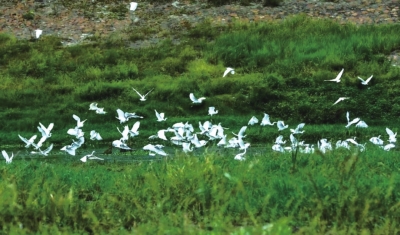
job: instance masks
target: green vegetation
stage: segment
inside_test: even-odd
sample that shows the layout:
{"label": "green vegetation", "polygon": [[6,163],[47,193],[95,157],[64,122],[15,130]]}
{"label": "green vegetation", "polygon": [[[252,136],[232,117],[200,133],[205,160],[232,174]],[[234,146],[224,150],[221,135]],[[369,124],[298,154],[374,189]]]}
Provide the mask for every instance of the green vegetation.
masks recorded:
{"label": "green vegetation", "polygon": [[[98,164],[94,162],[82,164],[68,157],[50,161],[33,161],[15,160],[12,164],[0,167],[1,186],[0,195],[0,224],[4,233],[25,234],[34,232],[47,233],[77,233],[160,234],[168,233],[179,234],[293,234],[324,234],[329,232],[336,234],[397,234],[399,230],[399,198],[400,176],[398,172],[399,160],[396,152],[384,152],[379,149],[371,149],[367,152],[360,154],[337,150],[325,155],[298,155],[298,172],[290,173],[291,162],[289,154],[270,154],[266,156],[247,156],[247,160],[243,162],[234,161],[232,156],[226,153],[196,157],[183,155],[161,161],[117,164],[113,163]],[[265,227],[269,224],[274,224],[269,232]]]}
{"label": "green vegetation", "polygon": [[[400,25],[358,26],[349,24],[343,25],[327,20],[313,20],[301,15],[281,22],[245,24],[236,22],[227,27],[213,26],[208,20],[189,30],[183,37],[181,45],[175,45],[168,39],[156,47],[137,49],[126,49],[127,42],[114,35],[108,39],[90,38],[86,44],[63,47],[57,37],[45,36],[34,42],[17,40],[13,36],[0,34],[1,91],[0,95],[1,117],[8,124],[0,126],[1,144],[13,144],[17,136],[7,134],[11,132],[34,134],[39,120],[43,123],[55,122],[55,143],[64,144],[66,130],[74,125],[72,113],[90,120],[86,123],[89,129],[96,127],[98,131],[116,131],[116,108],[143,115],[142,126],[143,141],[162,126],[153,122],[154,109],[165,112],[168,118],[166,125],[171,125],[175,122],[187,120],[193,124],[210,119],[206,116],[208,106],[215,106],[220,112],[213,118],[213,122],[222,122],[225,127],[240,129],[252,115],[261,116],[264,111],[270,114],[272,120],[282,119],[293,125],[303,121],[308,125],[331,124],[333,128],[315,127],[315,132],[306,130],[306,140],[315,140],[322,137],[341,138],[346,134],[355,135],[368,134],[366,138],[381,132],[382,126],[389,125],[397,131],[395,127],[400,110],[398,96],[400,69],[392,65],[385,57],[400,46],[400,38],[396,36]],[[360,131],[344,130],[346,110],[350,112],[352,117],[358,116],[375,128]],[[260,143],[270,142],[276,137],[260,127],[257,135],[250,137]],[[193,106],[187,97],[190,92],[207,97],[204,105]],[[91,102],[98,102],[108,113],[100,117],[87,109]],[[142,92],[155,88],[146,102],[140,102],[132,86]],[[341,69],[345,68],[341,83],[326,82],[322,81],[334,78]],[[369,86],[362,86],[356,76],[365,77],[375,75]],[[226,66],[235,67],[236,75],[221,78]],[[352,98],[332,107],[336,99],[345,96]]]}
{"label": "green vegetation", "polygon": [[[349,24],[343,25],[327,20],[313,20],[302,15],[279,22],[244,24],[238,21],[226,27],[213,26],[209,20],[190,28],[177,46],[167,39],[156,47],[133,49],[117,35],[104,39],[93,37],[81,45],[63,47],[59,38],[45,35],[37,41],[21,41],[10,35],[0,34],[0,117],[4,124],[0,126],[0,144],[5,147],[22,150],[17,134],[28,137],[36,133],[38,123],[56,123],[50,141],[58,146],[72,143],[66,132],[76,124],[73,113],[87,120],[83,129],[86,133],[93,129],[101,133],[106,144],[120,136],[115,127],[121,127],[115,117],[117,108],[141,115],[140,135],[134,138],[133,148],[141,148],[156,131],[181,121],[193,124],[196,129],[199,121],[211,120],[236,133],[254,114],[261,119],[263,112],[269,113],[273,122],[280,119],[292,126],[302,122],[307,123],[301,140],[314,144],[319,138],[338,139],[357,136],[360,143],[364,143],[372,136],[385,135],[384,129],[386,125],[396,132],[400,110],[398,103],[400,69],[385,58],[389,53],[400,48],[399,25],[357,26]],[[29,161],[18,155],[11,165],[0,164],[0,226],[5,234],[57,233],[104,234],[325,234],[399,234],[399,159],[396,153],[368,146],[363,153],[337,150],[325,154],[279,154],[271,152],[246,156],[245,162],[234,161],[232,151],[226,150],[211,154],[206,152],[200,156],[184,155],[177,151],[176,156],[158,161],[126,163],[102,162],[80,163],[78,158],[59,154],[55,149],[54,159]],[[276,128],[253,126],[246,130],[247,139],[253,146],[270,144],[277,136]],[[354,117],[360,117],[371,126],[367,129],[345,128],[347,110]],[[192,105],[188,97],[191,92],[207,98],[202,105]],[[96,102],[107,111],[107,115],[98,115],[88,109],[91,102]],[[141,102],[131,86],[144,93],[154,88],[146,102]],[[168,120],[164,123],[157,123],[153,109],[166,113]],[[341,83],[323,82],[334,77],[345,67]],[[372,74],[373,78],[368,86],[362,86],[356,76],[367,77]],[[236,74],[222,78],[223,72],[227,66],[235,68]],[[209,106],[215,106],[220,112],[211,118],[206,115]],[[352,98],[332,107],[338,97],[350,96]]]}

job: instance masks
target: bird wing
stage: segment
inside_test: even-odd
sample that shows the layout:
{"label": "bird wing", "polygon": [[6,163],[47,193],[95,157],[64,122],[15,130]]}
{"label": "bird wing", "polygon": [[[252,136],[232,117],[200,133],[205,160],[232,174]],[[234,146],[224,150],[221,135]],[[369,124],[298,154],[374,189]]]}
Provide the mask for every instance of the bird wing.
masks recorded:
{"label": "bird wing", "polygon": [[192,92],[191,94],[190,92],[189,97],[190,98],[192,102],[196,102],[197,100]]}
{"label": "bird wing", "polygon": [[386,131],[389,136],[394,136],[394,132],[388,128],[386,128]]}
{"label": "bird wing", "polygon": [[144,96],[141,95],[136,89],[132,88],[139,96],[143,98]]}
{"label": "bird wing", "polygon": [[27,139],[23,137],[18,134],[19,138],[24,142],[27,144],[31,144],[30,143]]}
{"label": "bird wing", "polygon": [[80,119],[77,115],[73,114],[72,117],[78,122],[80,122]]}
{"label": "bird wing", "polygon": [[296,138],[295,138],[293,134],[290,134],[290,139],[292,144],[297,146],[298,142]]}
{"label": "bird wing", "polygon": [[340,98],[332,105],[334,105],[338,103],[344,99]]}
{"label": "bird wing", "polygon": [[284,128],[284,122],[282,121],[278,121],[277,123],[277,127],[280,129]]}
{"label": "bird wing", "polygon": [[165,135],[165,130],[159,130],[157,133],[157,134],[160,139],[167,140],[166,136]]}
{"label": "bird wing", "polygon": [[154,88],[152,89],[143,96],[144,97],[145,97],[151,92],[155,89]]}
{"label": "bird wing", "polygon": [[137,131],[140,126],[140,121],[136,121],[138,122],[135,122],[131,130],[133,132],[137,132]]}
{"label": "bird wing", "polygon": [[97,105],[99,104],[95,103],[91,103],[89,107],[89,110],[97,110],[98,109]]}
{"label": "bird wing", "polygon": [[29,143],[33,143],[34,141],[37,137],[37,135],[33,135],[29,140]]}
{"label": "bird wing", "polygon": [[344,67],[339,73],[335,79],[333,80],[337,81],[340,81],[340,79],[344,71]]}
{"label": "bird wing", "polygon": [[372,75],[364,82],[367,83],[372,79],[373,75]]}
{"label": "bird wing", "polygon": [[4,150],[2,150],[2,154],[3,156],[6,160],[7,161],[11,160],[10,159],[8,153]]}
{"label": "bird wing", "polygon": [[238,134],[239,137],[245,137],[244,134],[245,130],[246,132],[247,126],[243,126],[240,130]]}
{"label": "bird wing", "polygon": [[47,149],[43,151],[44,154],[48,154],[53,148],[53,144],[51,144]]}
{"label": "bird wing", "polygon": [[357,78],[362,81],[364,84],[365,80],[360,77]]}
{"label": "bird wing", "polygon": [[233,71],[233,69],[229,67],[227,68],[226,69],[224,73],[223,76],[224,78],[229,72]]}
{"label": "bird wing", "polygon": [[120,109],[115,110],[117,111],[118,117],[117,118],[121,120],[125,119],[125,113]]}
{"label": "bird wing", "polygon": [[159,120],[163,119],[160,114],[161,113],[158,113],[155,109],[155,113],[158,120]]}

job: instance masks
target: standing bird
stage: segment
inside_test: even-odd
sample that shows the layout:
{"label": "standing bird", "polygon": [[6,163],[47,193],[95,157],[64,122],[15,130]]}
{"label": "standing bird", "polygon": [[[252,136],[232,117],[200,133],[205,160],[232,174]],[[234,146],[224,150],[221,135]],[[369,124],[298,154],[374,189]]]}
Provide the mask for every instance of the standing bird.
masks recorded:
{"label": "standing bird", "polygon": [[326,81],[331,81],[339,83],[342,75],[344,71],[344,67],[339,73],[335,79],[327,80],[323,80]]}
{"label": "standing bird", "polygon": [[36,29],[35,31],[35,35],[36,39],[39,39],[43,31],[39,29]]}

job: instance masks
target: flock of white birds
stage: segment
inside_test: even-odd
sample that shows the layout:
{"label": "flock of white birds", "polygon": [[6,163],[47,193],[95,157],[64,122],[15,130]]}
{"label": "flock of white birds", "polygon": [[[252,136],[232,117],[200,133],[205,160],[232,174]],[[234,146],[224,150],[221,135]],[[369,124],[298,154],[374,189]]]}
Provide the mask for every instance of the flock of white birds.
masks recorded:
{"label": "flock of white birds", "polygon": [[[181,146],[183,152],[187,153],[193,151],[194,148],[200,148],[206,145],[210,141],[218,141],[216,146],[221,146],[227,148],[236,148],[242,151],[233,158],[236,160],[245,160],[246,150],[250,147],[250,143],[245,142],[246,133],[247,126],[243,126],[237,134],[232,132],[234,136],[228,140],[224,130],[229,128],[222,127],[220,123],[217,125],[207,121],[203,123],[199,122],[199,126],[200,132],[195,132],[192,124],[180,122],[175,124],[170,127],[158,131],[157,134],[150,136],[149,139],[158,139],[165,141],[169,141],[175,145]],[[305,123],[301,123],[294,129],[290,129],[291,133],[289,136],[290,144],[286,145],[283,135],[279,135],[272,146],[272,150],[278,152],[285,152],[298,151],[302,153],[314,153],[315,149],[313,144],[308,144],[303,141],[299,141],[297,135],[304,133]],[[54,124],[50,123],[47,128],[39,122],[38,130],[41,134],[40,140],[36,143],[37,134],[28,139],[19,135],[19,138],[26,144],[25,148],[34,147],[30,154],[36,154],[46,156],[50,153],[53,148],[53,144],[51,144],[44,150],[41,149],[45,141],[50,138]],[[73,116],[77,123],[75,127],[68,130],[67,133],[75,137],[75,140],[69,145],[64,146],[61,150],[73,156],[76,156],[76,150],[80,148],[85,142],[84,132],[80,129],[84,126],[86,119],[82,121],[75,113]],[[127,143],[129,139],[139,135],[140,121],[136,121],[131,128],[126,124],[123,130],[117,129],[122,136],[121,138],[112,142],[113,147],[126,150],[133,150]],[[386,132],[389,137],[386,145],[380,136],[370,138],[370,142],[381,147],[387,151],[395,147],[397,133],[395,133],[387,127]],[[264,113],[260,126],[276,126],[279,132],[289,128],[282,120],[271,122],[268,114]],[[351,144],[363,151],[366,144],[357,143],[355,137],[344,140],[338,140],[335,147],[351,149]],[[149,155],[156,155],[167,156],[168,154],[163,149],[165,145],[159,144],[149,144],[143,147],[143,150],[149,151]],[[117,109],[117,118],[121,124],[128,122],[131,119],[140,119],[144,117]],[[357,117],[350,121],[349,112],[346,113],[347,124],[344,128],[348,128],[354,124],[356,128],[367,128],[368,126],[364,121]],[[317,144],[318,150],[323,153],[333,149],[332,143],[325,139],[320,139]],[[94,151],[90,154],[84,155],[80,160],[85,163],[88,160],[105,160],[95,156]],[[199,105],[207,98],[204,97],[196,98],[193,93],[189,93],[189,97],[192,103]],[[106,114],[103,108],[99,108],[97,103],[91,103],[88,110],[93,110],[98,114]],[[91,129],[90,136],[90,140],[94,141],[98,141],[102,140],[101,134]],[[158,122],[162,122],[167,120],[164,113],[160,113],[155,109],[155,114]],[[7,152],[3,149],[2,154],[7,163],[11,163],[14,156],[12,152],[10,157]],[[147,96],[153,91],[153,89],[143,95],[134,88],[132,88],[140,97],[140,101],[146,101]],[[344,69],[342,69],[336,77],[328,81],[339,83],[341,79]],[[227,67],[222,76],[225,77],[229,74],[236,74],[233,68]],[[260,122],[254,115],[250,119],[247,125],[251,126]],[[208,115],[212,116],[218,114],[218,110],[212,106],[208,110]],[[366,80],[358,77],[362,85],[368,85],[373,76],[372,75]],[[129,8],[132,13],[137,9],[138,3],[132,1]],[[34,31],[36,39],[39,39],[43,32],[42,30],[38,29]],[[333,105],[350,98],[351,97],[340,97]],[[170,132],[175,134],[169,140],[166,136],[165,132]],[[172,6],[177,7],[178,2],[174,2]]]}
{"label": "flock of white birds", "polygon": [[[240,152],[233,158],[236,160],[245,160],[246,151],[250,147],[250,143],[245,141],[246,136],[245,134],[247,127],[260,123],[260,126],[276,126],[279,133],[290,127],[281,120],[271,122],[270,117],[266,112],[260,122],[256,116],[251,117],[248,123],[240,129],[237,134],[233,132],[234,137],[227,139],[226,128],[220,124],[212,124],[211,121],[199,122],[199,131],[195,133],[195,129],[192,124],[180,122],[174,124],[170,127],[157,131],[157,134],[152,135],[148,138],[154,140],[168,141],[173,144],[181,147],[183,152],[187,153],[199,148],[206,146],[208,142],[216,143],[217,147],[232,148],[237,148]],[[283,135],[278,135],[271,150],[282,153],[296,151],[303,153],[314,153],[315,149],[314,144],[309,144],[299,140],[298,135],[304,133],[304,129],[305,123],[299,123],[295,129],[290,129],[289,143],[285,140]],[[39,122],[38,130],[42,136],[36,144],[37,134],[28,139],[20,135],[18,136],[25,144],[26,148],[33,147],[33,150],[29,153],[47,156],[53,148],[53,144],[51,144],[44,150],[40,149],[43,145],[51,136],[54,123],[50,123],[47,127]],[[76,126],[68,130],[67,134],[75,137],[71,144],[60,148],[70,155],[75,156],[77,151],[85,142],[84,132],[82,128],[87,120],[83,120],[73,113],[72,117],[76,122]],[[126,124],[122,131],[117,127],[118,131],[122,137],[112,142],[112,147],[125,150],[133,150],[128,144],[128,140],[139,135],[140,121],[136,121],[131,128]],[[380,136],[370,138],[371,143],[380,147],[387,151],[395,147],[397,133],[395,133],[387,127],[388,139],[386,145]],[[353,146],[364,152],[366,143],[362,144],[358,143],[355,137],[336,141],[335,148],[344,148],[349,149]],[[120,109],[116,109],[117,114],[116,118],[121,124],[129,122],[130,119],[143,119],[144,117],[140,116],[135,113],[125,112]],[[151,156],[158,155],[165,156],[170,155],[163,150],[164,145],[160,144],[148,144],[141,149],[148,151]],[[346,113],[347,123],[344,127],[349,128],[353,125],[357,128],[368,128],[368,125],[358,117],[350,120],[350,112]],[[317,148],[322,154],[333,149],[332,143],[326,139],[322,139],[317,142]],[[88,110],[93,110],[96,114],[103,115],[107,113],[103,108],[98,107],[98,103],[91,103]],[[206,98],[204,97],[196,98],[194,94],[190,92],[188,102],[190,101],[195,105],[201,105]],[[90,130],[90,140],[95,141],[101,141],[102,137],[96,130]],[[155,117],[157,122],[163,122],[167,120],[166,114],[155,110]],[[92,153],[83,156],[80,160],[83,162],[90,160],[105,160],[96,156]],[[133,87],[132,89],[140,96],[140,101],[144,102],[153,89],[143,95]],[[2,153],[7,163],[11,163],[14,156],[12,152],[10,157],[4,149]],[[215,107],[211,106],[208,110],[208,115],[212,116],[219,114]],[[223,78],[228,74],[234,74],[234,69],[228,67],[223,74]],[[339,82],[344,70],[342,70],[336,78],[328,81],[332,81]],[[367,81],[361,80],[363,85],[367,85],[372,76]],[[171,132],[173,136],[168,139],[166,133]]]}

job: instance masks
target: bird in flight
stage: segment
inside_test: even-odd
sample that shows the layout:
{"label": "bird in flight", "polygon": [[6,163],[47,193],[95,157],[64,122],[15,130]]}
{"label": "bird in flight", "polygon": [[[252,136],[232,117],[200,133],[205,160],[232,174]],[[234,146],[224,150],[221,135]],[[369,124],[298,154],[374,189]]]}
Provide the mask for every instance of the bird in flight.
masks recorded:
{"label": "bird in flight", "polygon": [[344,71],[344,67],[339,73],[335,79],[327,80],[324,81],[331,81],[339,83],[341,80],[340,80],[342,75]]}
{"label": "bird in flight", "polygon": [[349,99],[349,97],[341,97],[332,105],[335,105],[340,102],[346,99]]}
{"label": "bird in flight", "polygon": [[202,103],[202,101],[206,99],[205,97],[197,98],[195,97],[193,93],[190,93],[189,97],[193,103],[198,104]]}
{"label": "bird in flight", "polygon": [[357,78],[360,80],[361,80],[361,84],[364,85],[368,85],[368,84],[372,78],[374,76],[372,75],[366,80],[364,80],[360,77]]}
{"label": "bird in flight", "polygon": [[136,89],[132,88],[141,98],[140,97],[140,101],[145,101],[146,99],[146,97],[154,88],[149,91],[149,92],[144,95],[140,94]]}
{"label": "bird in flight", "polygon": [[233,68],[227,67],[223,75],[224,78],[228,73],[234,74],[235,72]]}

